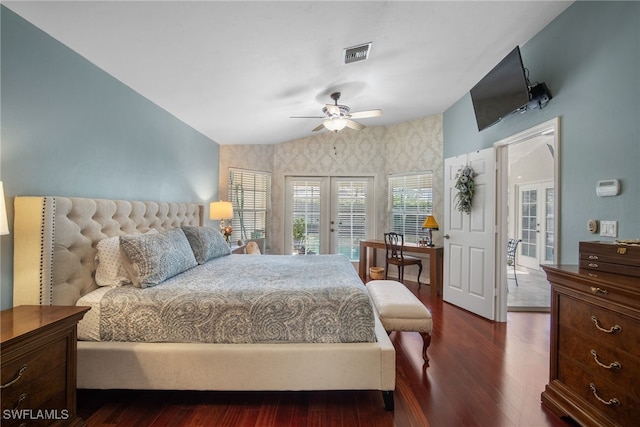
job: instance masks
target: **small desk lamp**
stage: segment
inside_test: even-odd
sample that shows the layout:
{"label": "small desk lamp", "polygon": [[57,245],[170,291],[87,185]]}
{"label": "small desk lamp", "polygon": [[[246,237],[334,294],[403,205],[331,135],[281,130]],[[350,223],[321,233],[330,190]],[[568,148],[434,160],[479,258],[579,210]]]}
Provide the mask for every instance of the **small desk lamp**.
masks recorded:
{"label": "small desk lamp", "polygon": [[427,230],[426,241],[427,239],[427,246],[432,247],[434,246],[432,236],[432,230],[438,230],[439,226],[437,222],[434,217],[435,216],[429,215],[428,215],[422,225],[422,228]]}
{"label": "small desk lamp", "polygon": [[224,235],[226,240],[229,241],[229,238],[233,230],[231,225],[226,226],[225,220],[233,219],[233,207],[231,202],[225,201],[220,201],[216,202],[210,202],[210,220],[220,220],[220,232]]}

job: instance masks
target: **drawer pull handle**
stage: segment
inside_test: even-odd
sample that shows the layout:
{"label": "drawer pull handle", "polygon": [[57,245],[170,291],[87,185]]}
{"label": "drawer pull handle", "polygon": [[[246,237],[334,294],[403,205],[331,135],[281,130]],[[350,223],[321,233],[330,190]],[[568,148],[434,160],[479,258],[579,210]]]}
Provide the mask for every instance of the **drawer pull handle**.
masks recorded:
{"label": "drawer pull handle", "polygon": [[607,295],[608,293],[609,292],[605,289],[604,289],[597,287],[593,287],[592,285],[591,289],[592,293],[597,294],[599,293],[603,295]]}
{"label": "drawer pull handle", "polygon": [[23,401],[27,398],[27,394],[25,393],[21,393],[23,394],[20,394],[17,402],[15,406],[14,405],[14,410],[19,408],[19,407]]}
{"label": "drawer pull handle", "polygon": [[597,268],[600,266],[596,263],[590,263],[587,265],[591,268]]}
{"label": "drawer pull handle", "polygon": [[591,319],[594,323],[597,329],[603,332],[608,333],[621,332],[622,330],[621,326],[617,325],[617,324],[607,330],[599,325],[599,321],[595,315],[591,315]]}
{"label": "drawer pull handle", "polygon": [[590,352],[594,359],[597,364],[602,367],[606,369],[615,369],[617,370],[621,369],[621,365],[619,362],[615,361],[607,365],[603,363],[598,360],[598,356],[595,350],[593,348]]}
{"label": "drawer pull handle", "polygon": [[593,260],[597,260],[600,258],[596,255],[590,255],[589,254],[588,259]]}
{"label": "drawer pull handle", "polygon": [[12,385],[19,381],[27,368],[27,364],[21,366],[17,375],[14,379],[5,384],[1,385],[0,388],[3,389]]}
{"label": "drawer pull handle", "polygon": [[590,383],[590,388],[593,394],[600,402],[605,404],[605,405],[609,406],[613,405],[618,406],[620,405],[620,401],[616,398],[614,398],[607,400],[602,399],[597,393],[597,389],[595,385],[592,383]]}

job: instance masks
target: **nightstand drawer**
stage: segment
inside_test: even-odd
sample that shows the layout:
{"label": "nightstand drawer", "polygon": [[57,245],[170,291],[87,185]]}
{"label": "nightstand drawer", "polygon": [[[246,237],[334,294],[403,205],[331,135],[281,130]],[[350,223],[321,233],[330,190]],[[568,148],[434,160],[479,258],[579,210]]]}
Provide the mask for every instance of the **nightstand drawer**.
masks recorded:
{"label": "nightstand drawer", "polygon": [[67,368],[66,363],[67,339],[61,339],[22,355],[19,359],[14,360],[2,365],[2,384],[6,387],[2,388],[2,409],[25,409],[42,408],[44,403],[61,394],[66,388]]}
{"label": "nightstand drawer", "polygon": [[[6,391],[18,388],[40,378],[54,367],[64,365],[66,358],[67,343],[65,338],[54,342],[27,354],[21,354],[17,352],[10,355],[19,357],[7,362],[8,355],[3,355],[2,367],[0,375],[1,383],[5,388],[2,389],[3,396]],[[12,382],[12,385],[6,385]],[[22,369],[22,374],[19,373]]]}

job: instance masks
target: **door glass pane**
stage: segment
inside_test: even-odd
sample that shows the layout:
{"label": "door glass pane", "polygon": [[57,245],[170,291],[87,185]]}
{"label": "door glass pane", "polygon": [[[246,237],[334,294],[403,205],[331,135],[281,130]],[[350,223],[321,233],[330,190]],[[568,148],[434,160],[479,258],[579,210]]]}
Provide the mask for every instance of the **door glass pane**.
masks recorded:
{"label": "door glass pane", "polygon": [[366,214],[367,182],[363,181],[349,180],[340,180],[336,182],[337,188],[337,218],[331,226],[337,233],[337,252],[344,255],[351,260],[355,261],[359,260],[359,241],[367,238]]}
{"label": "door glass pane", "polygon": [[545,262],[554,262],[555,233],[554,226],[554,189],[551,188],[546,189],[545,202],[545,251]]}
{"label": "door glass pane", "polygon": [[293,192],[293,209],[292,216],[293,224],[292,231],[293,233],[291,253],[301,255],[320,254],[320,210],[321,206],[320,193],[320,180],[296,180],[292,182]]}
{"label": "door glass pane", "polygon": [[537,223],[537,190],[523,190],[522,195],[521,210],[522,214],[521,221],[522,226],[521,233],[521,237],[522,241],[519,246],[522,256],[536,257],[537,249],[536,235]]}

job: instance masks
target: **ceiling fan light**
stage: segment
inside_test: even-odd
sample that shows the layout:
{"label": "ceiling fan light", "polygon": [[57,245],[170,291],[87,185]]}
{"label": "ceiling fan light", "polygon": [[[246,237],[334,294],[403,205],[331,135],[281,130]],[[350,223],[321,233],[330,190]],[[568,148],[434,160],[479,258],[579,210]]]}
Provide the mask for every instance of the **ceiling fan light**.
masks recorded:
{"label": "ceiling fan light", "polygon": [[346,119],[342,118],[332,118],[334,119],[330,119],[324,120],[323,125],[328,129],[332,131],[337,132],[345,128],[347,124],[347,123]]}

